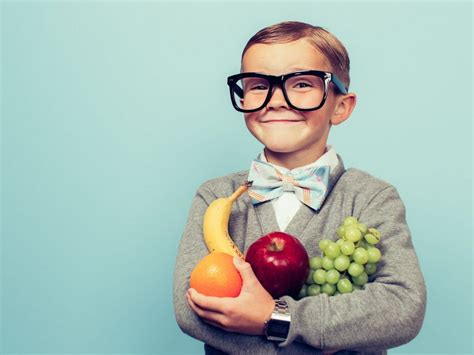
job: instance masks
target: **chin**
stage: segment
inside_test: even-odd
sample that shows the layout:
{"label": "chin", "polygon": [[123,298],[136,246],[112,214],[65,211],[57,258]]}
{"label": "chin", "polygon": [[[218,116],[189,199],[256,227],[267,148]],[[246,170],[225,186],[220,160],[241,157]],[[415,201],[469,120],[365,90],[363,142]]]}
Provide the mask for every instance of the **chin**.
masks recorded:
{"label": "chin", "polygon": [[285,143],[273,144],[270,143],[266,144],[264,143],[266,149],[270,151],[270,152],[279,153],[290,153],[294,152],[298,150],[298,148],[292,144],[283,144]]}
{"label": "chin", "polygon": [[274,152],[281,153],[290,153],[301,148],[302,144],[305,140],[301,136],[301,134],[296,134],[289,130],[287,131],[265,132],[265,134],[261,134],[258,140],[268,149]]}

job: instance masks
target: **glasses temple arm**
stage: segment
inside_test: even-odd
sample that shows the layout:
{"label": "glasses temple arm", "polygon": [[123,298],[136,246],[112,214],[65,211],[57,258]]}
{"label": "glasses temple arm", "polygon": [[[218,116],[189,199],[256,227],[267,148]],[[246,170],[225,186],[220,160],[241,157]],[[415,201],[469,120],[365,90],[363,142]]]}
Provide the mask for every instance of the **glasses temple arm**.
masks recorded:
{"label": "glasses temple arm", "polygon": [[237,85],[233,85],[233,89],[236,94],[242,99],[244,96],[244,91]]}
{"label": "glasses temple arm", "polygon": [[346,94],[348,93],[345,87],[345,86],[337,76],[333,74],[331,77],[331,81],[335,84],[338,89],[342,94]]}

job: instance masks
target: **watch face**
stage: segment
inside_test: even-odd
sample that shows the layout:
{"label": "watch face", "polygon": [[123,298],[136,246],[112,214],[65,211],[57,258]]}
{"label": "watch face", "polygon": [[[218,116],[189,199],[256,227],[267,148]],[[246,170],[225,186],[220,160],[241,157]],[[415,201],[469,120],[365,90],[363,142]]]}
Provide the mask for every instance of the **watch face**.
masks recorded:
{"label": "watch face", "polygon": [[285,339],[288,335],[290,324],[291,323],[287,321],[277,320],[274,319],[269,322],[267,331],[269,336],[281,338]]}

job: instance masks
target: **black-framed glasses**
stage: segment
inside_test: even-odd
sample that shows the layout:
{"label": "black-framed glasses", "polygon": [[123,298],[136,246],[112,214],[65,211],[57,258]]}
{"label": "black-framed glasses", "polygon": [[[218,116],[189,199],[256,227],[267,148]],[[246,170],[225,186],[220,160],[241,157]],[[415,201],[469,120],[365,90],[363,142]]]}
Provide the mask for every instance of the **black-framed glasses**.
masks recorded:
{"label": "black-framed glasses", "polygon": [[252,72],[242,73],[234,75],[228,77],[227,82],[229,86],[232,103],[235,109],[241,112],[255,112],[260,110],[268,104],[274,91],[275,86],[281,87],[284,96],[289,106],[294,109],[301,111],[312,111],[321,108],[325,103],[329,90],[329,84],[332,82],[338,91],[343,94],[347,94],[347,90],[339,78],[333,73],[315,70],[309,70],[290,73],[279,76],[268,75]]}

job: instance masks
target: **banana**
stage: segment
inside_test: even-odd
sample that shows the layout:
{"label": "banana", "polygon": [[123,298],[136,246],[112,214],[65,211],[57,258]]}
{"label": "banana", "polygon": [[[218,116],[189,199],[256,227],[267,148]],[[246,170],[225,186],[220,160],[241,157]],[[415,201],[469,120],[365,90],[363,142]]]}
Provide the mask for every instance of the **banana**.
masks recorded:
{"label": "banana", "polygon": [[231,196],[217,199],[210,204],[206,210],[203,223],[203,229],[204,239],[209,252],[222,252],[227,253],[233,256],[238,256],[244,259],[244,255],[233,241],[228,231],[228,224],[231,213],[233,202],[237,200],[244,192],[248,190],[252,183],[247,181],[236,190]]}

